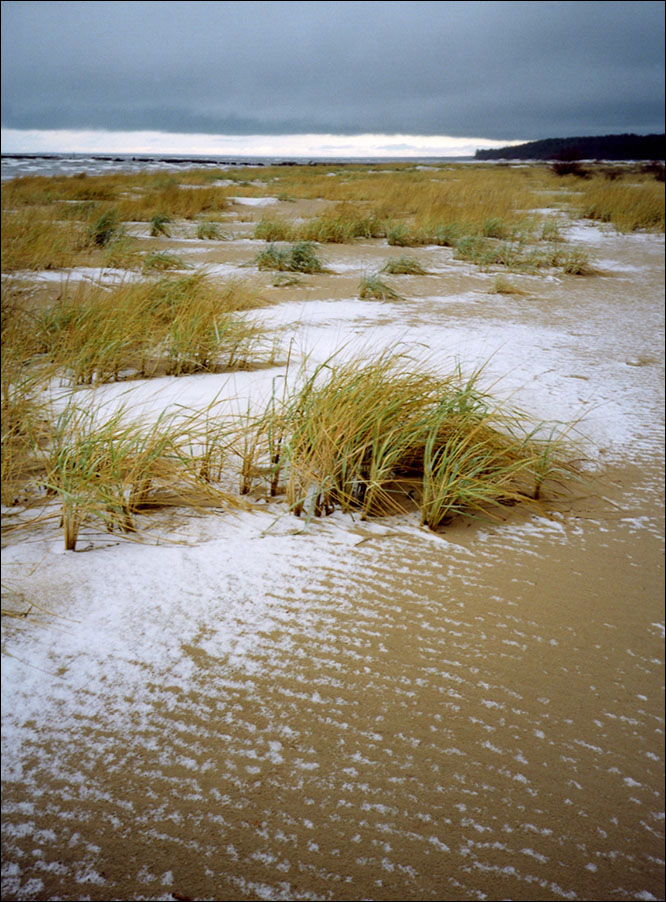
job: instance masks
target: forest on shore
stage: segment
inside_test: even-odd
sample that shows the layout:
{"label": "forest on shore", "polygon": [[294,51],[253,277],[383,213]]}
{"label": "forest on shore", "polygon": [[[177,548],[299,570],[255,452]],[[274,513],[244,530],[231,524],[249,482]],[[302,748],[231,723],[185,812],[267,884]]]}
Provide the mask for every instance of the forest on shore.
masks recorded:
{"label": "forest on shore", "polygon": [[615,160],[665,160],[666,135],[662,134],[639,135],[633,134],[612,135],[585,137],[551,138],[495,149],[477,150],[474,157],[479,160],[517,159],[566,160],[592,159]]}

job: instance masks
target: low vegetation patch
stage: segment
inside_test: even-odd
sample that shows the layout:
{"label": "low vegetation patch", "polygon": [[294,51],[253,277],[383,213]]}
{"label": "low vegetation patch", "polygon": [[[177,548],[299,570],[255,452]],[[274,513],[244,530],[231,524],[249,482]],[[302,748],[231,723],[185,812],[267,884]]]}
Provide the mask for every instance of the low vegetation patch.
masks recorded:
{"label": "low vegetation patch", "polygon": [[526,295],[526,292],[511,282],[503,275],[500,274],[495,276],[489,293],[498,294],[502,294],[520,296]]}
{"label": "low vegetation patch", "polygon": [[268,242],[285,241],[292,241],[295,236],[295,229],[291,224],[284,220],[276,220],[262,219],[256,226],[254,230],[254,238]]}
{"label": "low vegetation patch", "polygon": [[143,259],[143,270],[150,271],[182,270],[191,268],[191,265],[185,262],[182,258],[175,254],[164,251],[162,252],[151,252],[145,255]]}
{"label": "low vegetation patch", "polygon": [[390,353],[373,362],[334,366],[330,361],[316,370],[296,393],[271,406],[258,426],[252,454],[263,441],[265,457],[271,461],[271,485],[282,484],[293,513],[310,517],[339,510],[361,512],[362,517],[403,510],[408,498],[416,499],[422,524],[435,530],[455,515],[486,513],[499,506],[536,501],[573,472],[564,461],[560,444],[554,440],[536,440],[535,431],[518,412],[495,404],[478,388],[478,374],[467,380],[457,371],[447,377],[421,371],[410,362]]}
{"label": "low vegetation patch", "polygon": [[255,354],[262,361],[261,340],[262,330],[242,317],[239,311],[259,304],[255,294],[238,283],[223,285],[212,283],[201,273],[137,284],[126,284],[112,290],[80,287],[66,290],[56,303],[37,315],[34,324],[35,337],[42,356],[70,377],[74,385],[113,381],[123,378],[142,378],[163,374],[178,375],[249,366]]}
{"label": "low vegetation patch", "polygon": [[314,246],[311,242],[301,241],[290,247],[284,248],[278,248],[275,244],[271,244],[263,251],[258,254],[254,261],[260,270],[273,270],[290,272],[317,273],[325,271],[322,263],[316,252]]}
{"label": "low vegetation patch", "polygon": [[427,274],[427,271],[414,256],[404,255],[399,257],[391,258],[382,269],[382,271],[391,274],[418,275],[422,275]]}
{"label": "low vegetation patch", "polygon": [[648,180],[641,183],[611,182],[612,183],[595,181],[585,187],[582,197],[580,211],[585,218],[610,223],[621,232],[630,232],[642,229],[663,232],[665,221],[664,184],[654,180]]}
{"label": "low vegetation patch", "polygon": [[196,237],[201,240],[225,240],[227,237],[220,227],[220,225],[214,221],[200,220],[197,224],[197,228]]}
{"label": "low vegetation patch", "polygon": [[394,289],[381,279],[378,274],[364,276],[360,282],[358,295],[360,299],[369,300],[398,300],[402,298]]}
{"label": "low vegetation patch", "polygon": [[[206,417],[161,416],[150,426],[130,420],[122,409],[104,422],[99,423],[94,413],[71,404],[55,419],[48,445],[42,456],[44,472],[41,482],[45,489],[61,500],[61,522],[66,550],[75,550],[81,526],[88,520],[96,520],[109,531],[136,532],[138,514],[166,504],[198,505],[205,501],[237,506],[237,501],[218,487],[214,487],[209,477],[214,444],[217,452],[224,453],[224,444],[219,442],[219,430],[210,436]],[[200,453],[192,453],[193,445],[198,445]]]}
{"label": "low vegetation patch", "polygon": [[172,221],[171,217],[162,213],[155,213],[150,220],[150,233],[151,237],[157,237],[161,235],[168,237],[170,236],[168,226]]}

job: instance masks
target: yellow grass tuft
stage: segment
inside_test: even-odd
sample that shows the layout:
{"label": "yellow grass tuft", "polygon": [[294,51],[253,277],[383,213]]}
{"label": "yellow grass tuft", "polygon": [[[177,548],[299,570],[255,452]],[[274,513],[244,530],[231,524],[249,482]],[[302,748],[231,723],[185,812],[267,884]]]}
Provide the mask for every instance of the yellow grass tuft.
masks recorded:
{"label": "yellow grass tuft", "polygon": [[296,393],[272,404],[256,430],[254,442],[249,442],[254,463],[263,436],[280,437],[263,453],[271,460],[273,486],[282,478],[291,510],[309,517],[329,513],[338,507],[345,511],[359,510],[363,516],[404,510],[407,483],[416,491],[422,523],[435,530],[454,515],[487,512],[495,506],[525,502],[533,503],[543,494],[545,481],[570,475],[571,469],[565,462],[557,440],[537,441],[534,430],[517,411],[493,403],[478,387],[478,373],[466,381],[458,370],[445,377],[416,369],[411,361],[389,352],[372,362],[335,365],[330,361],[317,369]]}

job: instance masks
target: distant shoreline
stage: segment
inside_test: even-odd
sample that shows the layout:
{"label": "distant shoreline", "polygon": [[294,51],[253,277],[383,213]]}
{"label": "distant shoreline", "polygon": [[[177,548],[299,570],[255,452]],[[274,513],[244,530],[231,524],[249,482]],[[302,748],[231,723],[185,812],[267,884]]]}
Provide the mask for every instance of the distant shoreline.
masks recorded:
{"label": "distant shoreline", "polygon": [[[471,156],[387,157],[324,157],[179,155],[159,154],[61,153],[11,152],[0,154],[2,182],[21,177],[38,176],[77,176],[83,173],[93,176],[122,172],[141,171],[149,172],[166,171],[176,172],[199,167],[227,169],[247,167],[269,167],[324,166],[340,168],[351,166],[377,166],[403,164],[416,166],[469,165],[503,165],[524,166],[546,164],[553,160],[534,158],[486,160]],[[630,165],[642,162],[634,159],[617,160],[589,158],[578,162],[600,164],[609,163]]]}
{"label": "distant shoreline", "polygon": [[87,159],[104,162],[128,162],[147,163],[160,162],[176,164],[198,163],[212,165],[310,165],[375,163],[410,162],[474,161],[474,156],[449,156],[361,157],[331,157],[309,156],[298,157],[274,156],[203,156],[193,155],[189,156],[162,154],[107,154],[68,152],[37,153],[32,152],[1,153],[1,159],[38,160],[42,159],[49,160],[68,158],[80,160]]}
{"label": "distant shoreline", "polygon": [[440,165],[447,162],[475,164],[474,156],[443,157],[328,157],[260,156],[157,154],[133,154],[54,152],[9,152],[1,154],[2,181],[28,175],[74,175],[86,170],[91,175],[99,175],[116,171],[149,170],[175,170],[199,167],[215,167],[231,169],[235,167],[300,166],[327,166],[380,165],[400,163],[418,165]]}
{"label": "distant shoreline", "polygon": [[479,161],[522,160],[558,161],[569,160],[595,160],[613,162],[644,162],[664,160],[665,154],[666,136],[662,134],[638,135],[629,133],[598,136],[578,136],[559,138],[551,138],[492,149],[476,150],[475,159]]}

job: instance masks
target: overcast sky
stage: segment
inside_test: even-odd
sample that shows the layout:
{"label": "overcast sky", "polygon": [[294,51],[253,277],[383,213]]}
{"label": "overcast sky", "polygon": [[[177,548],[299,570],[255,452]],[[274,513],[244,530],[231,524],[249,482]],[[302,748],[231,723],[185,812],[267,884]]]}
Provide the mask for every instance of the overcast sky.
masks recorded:
{"label": "overcast sky", "polygon": [[[501,142],[624,132],[650,133],[664,131],[664,2],[371,2],[23,2],[2,2],[2,127],[14,141],[17,130],[73,132],[158,132],[206,135],[260,135],[268,148],[269,136],[307,134],[350,136],[369,134],[487,139]],[[409,145],[410,137],[401,137],[393,143]]]}

